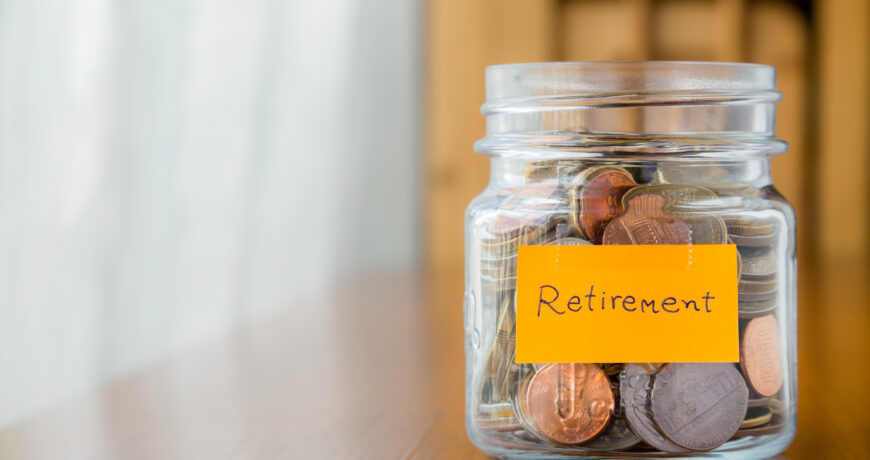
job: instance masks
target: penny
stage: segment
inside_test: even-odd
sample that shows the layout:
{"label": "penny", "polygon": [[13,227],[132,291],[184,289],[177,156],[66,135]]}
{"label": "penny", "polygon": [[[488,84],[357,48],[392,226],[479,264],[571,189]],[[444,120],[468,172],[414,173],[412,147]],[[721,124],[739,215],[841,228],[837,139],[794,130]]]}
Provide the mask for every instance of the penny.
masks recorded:
{"label": "penny", "polygon": [[622,197],[629,190],[637,185],[632,176],[623,170],[606,168],[599,170],[588,178],[576,195],[577,222],[584,235],[593,242],[600,243],[606,224],[612,219],[623,212]]}
{"label": "penny", "polygon": [[730,439],[739,428],[747,409],[748,399],[748,389],[741,375],[733,365],[726,363],[679,363],[669,365],[656,374],[650,396],[653,420],[664,435],[677,444],[691,450],[702,451],[713,449]]}
{"label": "penny", "polygon": [[606,374],[595,364],[573,363],[571,364],[548,364],[534,374],[529,382],[525,393],[528,416],[540,434],[556,443],[570,445],[580,444],[594,437],[607,426],[614,408],[614,400]]}
{"label": "penny", "polygon": [[778,323],[773,315],[768,315],[750,320],[745,329],[740,344],[740,366],[748,384],[759,395],[769,397],[779,392],[783,383],[783,373],[780,350],[779,331]]}
{"label": "penny", "polygon": [[672,453],[683,453],[690,452],[690,450],[676,444],[663,435],[656,426],[648,405],[652,376],[664,365],[658,364],[643,364],[631,363],[626,365],[620,384],[621,401],[624,408],[627,421],[632,430],[648,444],[661,451]]}
{"label": "penny", "polygon": [[755,247],[742,247],[739,251],[744,262],[742,276],[753,278],[767,278],[775,275],[777,271],[775,252],[772,247],[767,246]]}
{"label": "penny", "polygon": [[748,407],[746,416],[740,426],[740,429],[745,429],[758,427],[769,423],[773,415],[772,411],[767,407]]}
{"label": "penny", "polygon": [[701,209],[701,205],[705,202],[709,202],[717,198],[716,194],[708,188],[704,187],[688,185],[642,185],[634,188],[627,192],[623,196],[623,204],[627,203],[627,201],[636,196],[644,194],[654,194],[661,195],[667,198],[668,204],[667,211],[673,213],[696,213]]}
{"label": "penny", "polygon": [[623,214],[613,219],[605,228],[603,244],[687,244],[691,242],[691,232],[688,225],[677,217],[664,211],[667,200],[664,196],[655,194],[644,194],[634,196],[625,202],[626,210]]}
{"label": "penny", "polygon": [[708,214],[698,214],[699,203],[715,200],[718,196],[713,191],[705,187],[686,185],[646,185],[637,187],[628,192],[623,198],[625,202],[638,194],[651,193],[663,195],[668,199],[668,204],[664,207],[666,211],[684,220],[689,226],[692,232],[692,244],[726,244],[728,240],[727,228],[723,219],[717,216]]}
{"label": "penny", "polygon": [[614,418],[605,430],[604,430],[593,439],[583,444],[583,448],[594,451],[615,451],[628,449],[640,443],[641,439],[631,430],[625,418]]}

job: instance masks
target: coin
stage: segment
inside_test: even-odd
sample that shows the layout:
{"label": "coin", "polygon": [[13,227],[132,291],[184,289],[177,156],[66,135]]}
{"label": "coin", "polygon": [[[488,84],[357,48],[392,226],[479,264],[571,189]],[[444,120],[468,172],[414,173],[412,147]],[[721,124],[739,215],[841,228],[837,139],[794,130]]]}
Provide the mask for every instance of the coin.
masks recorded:
{"label": "coin", "polygon": [[763,297],[777,291],[778,280],[776,278],[768,279],[748,279],[742,277],[738,286],[738,294],[754,294]]}
{"label": "coin", "polygon": [[779,433],[784,428],[787,417],[773,411],[771,419],[767,424],[759,427],[743,429],[738,430],[733,437],[738,438],[750,436],[759,436],[775,434]]}
{"label": "coin", "polygon": [[726,244],[728,240],[727,228],[723,219],[717,216],[708,214],[698,214],[699,203],[715,200],[717,196],[713,191],[705,187],[689,185],[646,185],[636,187],[625,194],[623,198],[624,202],[638,195],[648,193],[658,194],[666,197],[669,201],[664,210],[684,220],[692,231],[692,244]]}
{"label": "coin", "polygon": [[776,243],[778,236],[777,234],[758,236],[742,236],[734,234],[728,234],[738,246],[747,246],[751,247],[766,246],[770,246]]}
{"label": "coin", "polygon": [[716,182],[722,182],[728,174],[727,168],[714,164],[689,165],[683,164],[678,164],[674,165],[663,165],[657,168],[656,175],[656,181],[665,184],[713,183]]}
{"label": "coin", "polygon": [[716,194],[708,188],[699,186],[687,185],[644,185],[633,188],[623,195],[623,204],[627,203],[627,201],[636,196],[644,194],[654,194],[661,195],[667,198],[668,204],[667,211],[674,213],[689,213],[698,212],[701,205],[705,202],[711,201],[717,198]]}
{"label": "coin", "polygon": [[576,194],[576,204],[577,222],[584,235],[593,242],[600,243],[605,226],[611,219],[622,213],[622,197],[630,189],[637,185],[632,176],[623,170],[608,168],[598,170],[588,178]]}
{"label": "coin", "polygon": [[747,409],[748,399],[748,390],[740,374],[733,365],[725,363],[677,363],[664,367],[655,377],[650,395],[653,419],[660,430],[672,441],[686,448],[698,451],[710,450],[729,440],[739,428]]}
{"label": "coin", "polygon": [[750,278],[766,278],[774,276],[777,272],[775,252],[771,246],[764,246],[756,247],[748,246],[742,247],[739,251],[744,262],[742,276]]}
{"label": "coin", "polygon": [[773,315],[766,315],[749,321],[744,331],[740,347],[740,366],[748,384],[756,393],[762,396],[772,396],[778,393],[783,383],[783,372],[781,360],[778,323]]}
{"label": "coin", "polygon": [[614,418],[610,424],[599,434],[593,439],[583,444],[583,448],[594,451],[615,451],[628,449],[640,443],[641,439],[630,429],[625,418],[622,417],[618,418]]}
{"label": "coin", "polygon": [[591,364],[572,363],[574,364],[548,364],[534,374],[529,382],[525,393],[528,416],[540,434],[553,442],[569,445],[580,444],[592,438],[602,431],[607,425],[614,407],[614,400],[606,374],[597,365]]}
{"label": "coin", "polygon": [[687,244],[691,242],[691,232],[687,224],[675,216],[664,211],[667,200],[664,196],[655,194],[643,194],[634,196],[625,202],[626,208],[625,212],[611,221],[605,228],[603,244]]}
{"label": "coin", "polygon": [[728,235],[724,221],[719,216],[709,215],[691,215],[674,213],[683,219],[689,226],[692,232],[692,243],[697,244],[726,244],[728,241]]}
{"label": "coin", "polygon": [[747,409],[747,413],[743,421],[740,426],[740,429],[745,429],[758,427],[769,423],[773,415],[772,411],[768,407],[762,406],[760,407],[750,407]]}
{"label": "coin", "polygon": [[480,404],[475,417],[475,421],[479,429],[483,430],[506,431],[512,431],[521,428],[519,423],[514,414],[513,406],[509,403],[484,404]]}
{"label": "coin", "polygon": [[[777,291],[775,289],[774,291],[764,292],[754,293],[756,292],[748,292],[738,291],[738,302],[743,303],[759,302],[759,303],[772,301],[776,300]],[[740,289],[740,283],[737,288]]]}
{"label": "coin", "polygon": [[777,298],[775,295],[765,299],[754,301],[739,300],[738,305],[738,316],[741,318],[755,318],[769,314],[774,310],[777,305]]}
{"label": "coin", "polygon": [[592,242],[579,238],[567,237],[565,238],[560,238],[545,244],[549,245],[562,246],[583,246],[592,245]]}
{"label": "coin", "polygon": [[769,407],[771,399],[772,398],[762,397],[764,398],[760,398],[750,399],[748,401],[748,407],[752,408],[753,407],[759,407],[763,406],[765,407]]}
{"label": "coin", "polygon": [[773,234],[776,228],[775,222],[767,220],[752,218],[744,216],[728,216],[724,218],[729,234],[744,237],[752,237],[767,236]]}
{"label": "coin", "polygon": [[628,363],[625,368],[620,384],[621,401],[624,408],[627,421],[632,430],[647,443],[661,451],[672,453],[683,453],[690,452],[690,450],[676,444],[663,435],[656,426],[652,418],[652,414],[648,405],[652,375],[664,366],[660,364],[646,364]]}

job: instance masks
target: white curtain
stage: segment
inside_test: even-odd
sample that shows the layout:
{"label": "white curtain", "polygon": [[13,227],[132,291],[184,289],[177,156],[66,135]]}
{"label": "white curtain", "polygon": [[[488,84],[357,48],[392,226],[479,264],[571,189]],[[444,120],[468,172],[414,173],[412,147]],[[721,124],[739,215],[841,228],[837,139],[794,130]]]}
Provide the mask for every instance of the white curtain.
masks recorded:
{"label": "white curtain", "polygon": [[294,299],[309,297],[364,269],[410,268],[416,263],[419,223],[419,3],[406,0],[39,0],[2,0],[0,8],[0,427],[180,349],[212,339],[240,320],[278,308],[295,308]]}

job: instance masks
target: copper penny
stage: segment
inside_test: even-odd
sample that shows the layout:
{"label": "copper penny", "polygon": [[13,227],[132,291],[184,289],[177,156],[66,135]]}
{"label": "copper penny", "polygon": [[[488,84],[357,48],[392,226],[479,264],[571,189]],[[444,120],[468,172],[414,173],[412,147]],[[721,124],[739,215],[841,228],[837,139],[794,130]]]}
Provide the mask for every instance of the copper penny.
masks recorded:
{"label": "copper penny", "polygon": [[546,364],[532,376],[525,394],[528,416],[537,432],[553,442],[569,445],[580,444],[594,437],[607,426],[614,408],[614,399],[607,376],[601,368],[595,364],[574,363],[570,364]]}
{"label": "copper penny", "polygon": [[605,225],[612,219],[621,214],[623,210],[622,201],[623,195],[630,189],[637,185],[631,175],[625,171],[616,169],[603,169],[587,180],[577,195],[579,206],[578,224],[585,235],[595,243],[600,243],[604,232]]}
{"label": "copper penny", "polygon": [[656,374],[650,396],[653,419],[660,430],[672,441],[686,448],[698,451],[710,450],[719,446],[730,439],[738,430],[745,416],[748,405],[748,389],[742,376],[731,363],[678,363],[669,365]]}
{"label": "copper penny", "polygon": [[626,208],[625,213],[615,218],[606,226],[603,239],[603,244],[688,244],[692,242],[691,233],[688,224],[679,218],[666,212],[664,208],[668,201],[664,196],[656,194],[640,194],[632,197],[625,202]]}
{"label": "copper penny", "polygon": [[783,373],[781,360],[778,323],[773,315],[767,315],[750,320],[746,326],[740,348],[740,365],[750,387],[759,395],[769,397],[778,393],[783,383]]}

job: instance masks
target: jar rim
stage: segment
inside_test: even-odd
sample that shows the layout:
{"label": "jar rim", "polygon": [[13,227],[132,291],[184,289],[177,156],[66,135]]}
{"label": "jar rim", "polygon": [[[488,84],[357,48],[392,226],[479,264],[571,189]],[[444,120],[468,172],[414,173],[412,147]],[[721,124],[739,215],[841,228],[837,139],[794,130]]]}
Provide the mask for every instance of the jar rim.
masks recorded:
{"label": "jar rim", "polygon": [[588,95],[595,94],[635,94],[673,92],[719,92],[723,91],[744,93],[761,92],[775,92],[775,68],[768,65],[751,63],[700,61],[564,61],[550,62],[517,63],[493,65],[486,68],[486,82],[487,102],[509,98]]}

